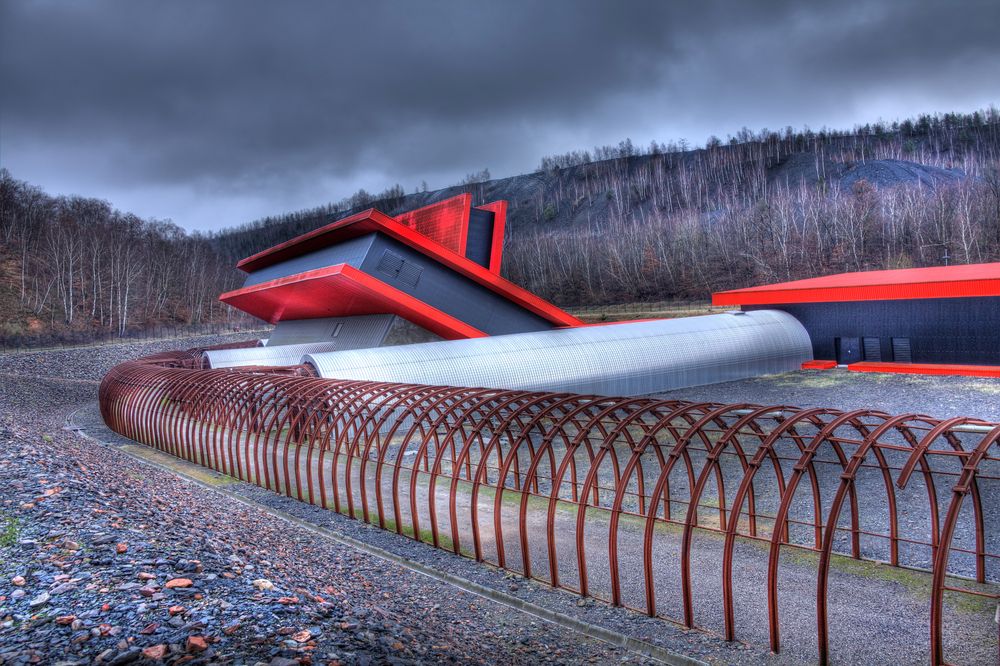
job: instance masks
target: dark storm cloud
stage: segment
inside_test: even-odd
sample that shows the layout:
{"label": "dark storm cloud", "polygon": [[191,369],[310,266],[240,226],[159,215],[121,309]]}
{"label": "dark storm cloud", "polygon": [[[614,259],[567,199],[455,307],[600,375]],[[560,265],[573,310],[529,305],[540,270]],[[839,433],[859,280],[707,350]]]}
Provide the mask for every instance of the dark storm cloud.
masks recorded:
{"label": "dark storm cloud", "polygon": [[359,187],[377,191],[390,183],[444,185],[487,165],[495,176],[531,170],[543,154],[632,138],[638,142],[683,138],[695,143],[748,126],[841,125],[926,111],[964,110],[997,100],[999,2],[680,2],[171,2],[122,2],[4,2],[0,4],[1,74],[0,159],[16,175],[57,191],[97,195],[148,216],[171,217],[184,226],[206,228],[336,199]]}

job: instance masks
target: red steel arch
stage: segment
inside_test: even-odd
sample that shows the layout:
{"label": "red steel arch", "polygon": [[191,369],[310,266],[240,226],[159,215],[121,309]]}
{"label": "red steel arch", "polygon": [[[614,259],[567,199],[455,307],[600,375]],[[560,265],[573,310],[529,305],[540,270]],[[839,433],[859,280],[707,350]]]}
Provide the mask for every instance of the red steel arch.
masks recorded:
{"label": "red steel arch", "polygon": [[[287,495],[574,592],[657,616],[656,579],[664,563],[653,557],[657,531],[676,526],[679,537],[676,561],[682,612],[675,620],[695,628],[696,599],[692,570],[694,534],[715,534],[720,545],[721,618],[725,638],[737,639],[733,565],[736,541],[754,541],[767,547],[767,629],[772,650],[780,650],[778,596],[780,551],[787,547],[816,553],[816,631],[819,662],[831,658],[828,584],[833,554],[865,560],[861,538],[884,542],[888,565],[922,569],[899,545],[926,547],[932,571],[928,649],[933,664],[944,664],[944,592],[985,594],[947,584],[954,552],[973,558],[976,582],[997,581],[996,535],[986,533],[986,514],[1000,508],[982,499],[981,483],[996,484],[1000,425],[965,418],[938,420],[919,414],[893,416],[872,410],[799,409],[788,406],[731,405],[664,400],[332,380],[311,377],[305,367],[203,370],[199,350],[159,354],[114,367],[99,387],[101,414],[111,430],[166,452]],[[901,534],[897,498],[918,468],[926,489],[926,534]],[[887,504],[884,531],[863,528],[859,516],[873,493]],[[607,526],[607,565],[593,568],[585,531]],[[971,544],[955,544],[965,498],[971,502]],[[858,474],[865,468],[877,473],[879,492],[859,493]],[[937,483],[955,477],[943,522],[939,513]],[[620,532],[632,528],[643,546],[638,554],[621,548]],[[631,600],[622,588],[623,580],[642,581],[643,592]],[[532,566],[532,545],[547,554],[547,567]],[[641,572],[624,570],[623,554],[641,561]],[[833,497],[821,493],[822,480],[836,481]],[[807,479],[804,501],[795,502],[800,481]],[[516,532],[515,549],[508,549],[504,539]],[[849,526],[840,525],[845,505],[849,511]]]}

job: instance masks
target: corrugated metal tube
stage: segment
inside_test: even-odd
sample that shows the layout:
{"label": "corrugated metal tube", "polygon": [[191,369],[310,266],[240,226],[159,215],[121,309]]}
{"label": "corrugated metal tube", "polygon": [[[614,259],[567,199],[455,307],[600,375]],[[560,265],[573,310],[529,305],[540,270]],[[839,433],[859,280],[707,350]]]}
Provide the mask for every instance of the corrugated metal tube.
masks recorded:
{"label": "corrugated metal tube", "polygon": [[560,391],[617,396],[649,394],[677,388],[720,382],[799,369],[802,362],[813,358],[809,334],[795,318],[781,311],[760,310],[749,312],[593,326],[383,348],[306,354],[301,361],[312,365],[323,378],[504,389]]}

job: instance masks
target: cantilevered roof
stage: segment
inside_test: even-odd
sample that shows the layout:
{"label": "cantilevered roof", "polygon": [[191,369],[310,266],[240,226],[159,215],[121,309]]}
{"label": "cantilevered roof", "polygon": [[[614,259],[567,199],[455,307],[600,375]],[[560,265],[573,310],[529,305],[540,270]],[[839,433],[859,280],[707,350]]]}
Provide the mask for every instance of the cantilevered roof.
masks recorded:
{"label": "cantilevered roof", "polygon": [[220,300],[270,323],[278,321],[388,313],[396,314],[446,339],[484,337],[485,333],[400,290],[349,265],[340,264],[289,276],[232,291],[220,296]]}
{"label": "cantilevered roof", "polygon": [[[579,326],[580,320],[559,308],[434,240],[428,236],[375,209],[369,209],[302,235],[242,260],[236,266],[248,273],[366,234],[382,233],[557,326]],[[257,304],[268,293],[288,295],[289,280],[307,275],[279,279],[223,294],[221,300],[269,321],[326,316],[345,313],[321,313],[316,308],[323,309],[317,284],[310,291],[312,300],[306,299],[303,292],[299,292],[298,309],[293,316],[287,307],[278,305],[278,298],[266,298],[274,305],[269,309]],[[325,285],[339,290],[325,293],[338,293],[345,279],[352,280],[356,272],[342,271],[340,283]],[[494,244],[491,266],[494,260],[499,264],[499,255]],[[505,208],[501,206],[490,210],[500,211]],[[396,312],[384,309],[380,312]]]}
{"label": "cantilevered roof", "polygon": [[714,293],[712,299],[713,305],[765,305],[853,301],[921,299],[1000,296],[1000,262],[994,263],[847,273]]}

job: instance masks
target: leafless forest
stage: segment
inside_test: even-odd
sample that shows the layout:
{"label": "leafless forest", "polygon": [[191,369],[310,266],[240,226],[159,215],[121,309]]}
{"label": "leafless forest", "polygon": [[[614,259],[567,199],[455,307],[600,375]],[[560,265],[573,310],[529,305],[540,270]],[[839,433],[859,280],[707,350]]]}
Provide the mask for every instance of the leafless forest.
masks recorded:
{"label": "leafless forest", "polygon": [[640,150],[627,140],[617,145],[544,158],[536,173],[490,181],[487,169],[450,188],[406,194],[398,184],[374,196],[362,190],[337,203],[208,234],[189,234],[170,222],[141,219],[97,199],[52,196],[0,170],[0,340],[41,344],[68,335],[237,320],[241,316],[216,302],[219,293],[242,284],[235,260],[341,216],[374,205],[392,214],[468,190],[481,201],[503,198],[511,202],[504,270],[507,277],[562,305],[704,298],[714,290],[844,271],[1000,260],[1000,112],[994,108],[973,114],[926,116],[900,123],[867,125],[848,131],[744,131],[724,142],[711,137],[704,148],[655,143]]}

